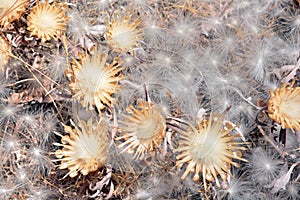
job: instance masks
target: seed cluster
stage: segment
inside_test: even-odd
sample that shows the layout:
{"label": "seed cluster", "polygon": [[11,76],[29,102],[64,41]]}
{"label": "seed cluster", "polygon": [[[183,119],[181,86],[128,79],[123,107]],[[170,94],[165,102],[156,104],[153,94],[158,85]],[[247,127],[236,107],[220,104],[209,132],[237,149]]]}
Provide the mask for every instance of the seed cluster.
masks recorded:
{"label": "seed cluster", "polygon": [[292,0],[253,1],[223,0],[64,0],[0,0],[0,199],[221,199],[300,199],[299,172],[300,144],[299,140],[300,122],[300,56],[300,6],[298,1]]}

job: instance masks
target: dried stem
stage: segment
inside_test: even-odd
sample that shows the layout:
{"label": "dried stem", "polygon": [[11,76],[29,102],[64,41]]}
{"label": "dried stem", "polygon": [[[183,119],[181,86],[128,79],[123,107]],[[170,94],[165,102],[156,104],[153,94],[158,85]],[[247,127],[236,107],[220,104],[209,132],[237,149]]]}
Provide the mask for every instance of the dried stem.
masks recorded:
{"label": "dried stem", "polygon": [[266,140],[267,141],[271,144],[280,155],[281,157],[285,159],[285,156],[289,154],[283,150],[281,145],[277,144],[276,143],[273,139],[272,141],[272,138],[266,134],[262,127],[258,125],[258,129],[259,129],[261,133],[264,137]]}

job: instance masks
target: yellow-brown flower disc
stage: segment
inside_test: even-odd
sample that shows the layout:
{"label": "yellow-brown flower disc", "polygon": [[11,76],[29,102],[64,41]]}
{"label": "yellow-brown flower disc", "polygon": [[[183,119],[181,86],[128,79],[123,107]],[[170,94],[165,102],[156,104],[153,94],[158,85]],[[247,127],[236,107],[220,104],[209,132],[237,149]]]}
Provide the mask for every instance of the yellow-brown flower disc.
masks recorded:
{"label": "yellow-brown flower disc", "polygon": [[270,97],[268,103],[268,111],[269,117],[278,123],[281,124],[282,128],[288,128],[294,130],[295,129],[299,131],[300,131],[300,87],[293,87],[294,83],[294,82],[289,85],[288,87],[286,83],[284,83],[280,88],[276,88],[274,91],[270,91]]}
{"label": "yellow-brown flower disc", "polygon": [[131,20],[132,15],[125,15],[121,17],[120,15],[114,15],[115,19],[114,19],[110,22],[108,22],[106,26],[107,26],[106,37],[107,35],[108,44],[112,50],[118,53],[125,53],[133,49],[138,43],[138,41],[142,40],[142,34],[140,30],[136,27],[140,24],[140,19]]}
{"label": "yellow-brown flower disc", "polygon": [[161,109],[154,104],[149,102],[140,102],[137,109],[132,106],[131,105],[128,109],[128,114],[123,122],[120,122],[121,126],[119,127],[122,134],[123,135],[116,139],[119,140],[124,139],[125,141],[119,145],[119,148],[125,147],[122,152],[126,151],[129,153],[134,153],[134,158],[138,158],[142,159],[145,153],[153,151],[161,145],[166,133],[166,122],[164,118],[161,113]]}
{"label": "yellow-brown flower disc", "polygon": [[67,18],[65,8],[58,3],[55,2],[51,4],[47,3],[42,3],[38,2],[30,11],[30,13],[27,18],[28,22],[28,27],[27,29],[32,33],[30,34],[39,38],[44,42],[52,39],[52,38],[56,40],[62,36],[65,33],[68,21],[68,16]]}
{"label": "yellow-brown flower disc", "polygon": [[7,28],[10,24],[12,22],[15,20],[18,20],[25,11],[29,3],[29,0],[0,0],[0,26],[4,28]]}
{"label": "yellow-brown flower disc", "polygon": [[83,107],[93,111],[93,106],[96,106],[99,111],[105,108],[105,106],[110,106],[112,99],[112,94],[117,92],[120,87],[118,84],[119,80],[123,79],[123,75],[119,72],[125,68],[119,66],[120,62],[116,59],[110,64],[106,63],[108,55],[107,53],[103,54],[97,52],[92,56],[90,57],[86,55],[85,56],[81,56],[82,58],[80,62],[73,60],[72,69],[68,73],[71,78],[72,76],[71,82],[69,85],[73,93],[73,97],[80,101]]}
{"label": "yellow-brown flower disc", "polygon": [[83,175],[87,175],[88,173],[93,172],[97,170],[105,165],[108,159],[109,142],[106,131],[106,126],[100,124],[95,122],[93,123],[92,119],[90,119],[86,122],[81,120],[80,119],[78,124],[75,124],[72,120],[71,123],[74,128],[64,125],[64,131],[70,134],[68,135],[63,135],[56,133],[61,136],[61,143],[53,143],[57,146],[61,146],[64,147],[60,150],[56,150],[55,154],[58,159],[53,161],[60,161],[59,169],[68,169],[69,171],[65,177],[68,176],[73,177],[77,176],[79,171]]}
{"label": "yellow-brown flower disc", "polygon": [[10,56],[9,52],[11,52],[11,46],[7,40],[4,35],[0,35],[0,71],[3,71],[6,64],[8,63]]}
{"label": "yellow-brown flower disc", "polygon": [[239,145],[244,143],[236,142],[235,139],[239,136],[230,134],[235,127],[227,128],[223,127],[223,119],[219,117],[217,121],[213,121],[212,113],[208,119],[204,119],[201,122],[197,121],[197,127],[190,125],[186,132],[184,132],[179,141],[179,146],[175,151],[181,153],[176,157],[177,161],[176,165],[180,168],[186,164],[186,169],[181,179],[185,179],[190,172],[194,173],[193,180],[198,181],[200,177],[198,173],[202,173],[202,178],[204,183],[205,191],[207,188],[206,180],[211,182],[215,181],[218,187],[221,187],[218,178],[219,175],[223,180],[226,180],[227,176],[232,174],[230,172],[231,165],[238,167],[240,166],[233,159],[245,161],[242,157],[240,150],[246,150],[246,148]]}

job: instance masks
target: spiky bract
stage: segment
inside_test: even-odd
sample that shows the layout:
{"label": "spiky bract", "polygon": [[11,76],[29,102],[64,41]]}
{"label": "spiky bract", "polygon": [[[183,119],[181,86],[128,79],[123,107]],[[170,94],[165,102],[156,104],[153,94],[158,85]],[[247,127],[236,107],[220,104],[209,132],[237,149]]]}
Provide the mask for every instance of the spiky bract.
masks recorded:
{"label": "spiky bract", "polygon": [[93,123],[92,119],[90,119],[86,122],[81,120],[78,121],[78,125],[71,121],[73,128],[64,124],[64,131],[70,134],[66,135],[57,134],[61,136],[61,143],[53,143],[57,146],[61,146],[64,147],[60,150],[56,150],[55,154],[58,159],[56,160],[61,162],[59,166],[60,169],[68,169],[69,171],[65,177],[68,176],[73,177],[77,176],[79,172],[84,175],[97,170],[105,165],[108,158],[108,152],[109,146],[108,139],[106,131],[106,126],[98,123]]}
{"label": "spiky bract", "polygon": [[38,2],[37,5],[32,8],[28,17],[27,16],[28,24],[28,29],[31,33],[31,35],[33,35],[39,38],[44,42],[53,38],[57,40],[59,38],[63,35],[66,30],[67,22],[68,22],[68,18],[66,15],[65,10],[60,4],[55,2],[51,4]]}
{"label": "spiky bract", "polygon": [[143,159],[145,152],[151,152],[155,150],[155,148],[159,148],[165,136],[166,132],[166,123],[165,119],[161,114],[161,109],[151,102],[144,101],[140,102],[137,109],[131,106],[128,109],[129,115],[126,116],[125,119],[120,128],[123,135],[117,139],[125,139],[126,141],[119,145],[120,148],[126,146],[123,152],[127,151],[130,153],[134,153],[134,158],[138,158]]}
{"label": "spiky bract", "polygon": [[240,150],[245,150],[245,147],[240,146],[241,143],[235,141],[236,136],[231,134],[234,128],[226,129],[223,126],[223,119],[221,118],[214,122],[212,114],[211,114],[209,119],[203,119],[203,121],[197,121],[197,127],[190,125],[186,132],[183,132],[182,138],[179,142],[179,147],[175,150],[181,153],[176,157],[177,161],[177,165],[180,169],[184,164],[188,164],[182,178],[185,179],[187,175],[191,172],[195,174],[193,178],[194,181],[198,181],[200,177],[199,175],[202,171],[202,176],[205,188],[207,188],[206,180],[211,181],[215,181],[220,188],[220,184],[218,178],[218,174],[225,181],[228,175],[231,175],[230,170],[231,165],[239,167],[238,163],[232,160],[235,159],[246,161],[242,156]]}

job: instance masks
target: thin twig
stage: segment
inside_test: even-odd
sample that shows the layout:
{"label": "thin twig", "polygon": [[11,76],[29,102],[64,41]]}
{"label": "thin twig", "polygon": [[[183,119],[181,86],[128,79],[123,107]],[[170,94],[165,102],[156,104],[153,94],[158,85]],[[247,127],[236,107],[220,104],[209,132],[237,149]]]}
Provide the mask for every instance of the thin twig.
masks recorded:
{"label": "thin twig", "polygon": [[[20,58],[14,55],[10,55],[14,58],[22,62],[25,66],[27,70],[31,73],[34,78],[45,92],[48,93],[48,91],[37,77],[33,72],[31,68],[32,66],[27,63]],[[51,95],[49,95],[50,98],[58,113],[58,114],[63,121],[64,121],[64,119],[61,114],[59,109],[55,101]]]}
{"label": "thin twig", "polygon": [[249,99],[244,97],[242,93],[237,89],[233,87],[230,88],[233,88],[240,97],[250,105],[256,109],[259,110],[263,108],[261,107],[259,107],[252,103]]}
{"label": "thin twig", "polygon": [[261,133],[264,137],[275,149],[280,155],[282,158],[286,158],[285,157],[287,154],[287,152],[283,151],[283,150],[280,145],[276,144],[275,141],[270,138],[265,132],[262,127],[258,125],[258,129],[259,129]]}

